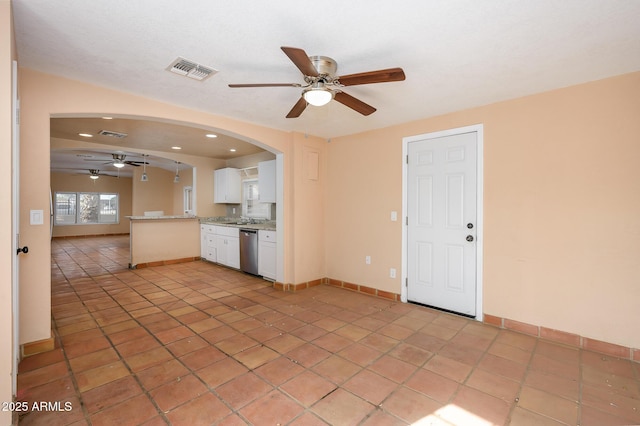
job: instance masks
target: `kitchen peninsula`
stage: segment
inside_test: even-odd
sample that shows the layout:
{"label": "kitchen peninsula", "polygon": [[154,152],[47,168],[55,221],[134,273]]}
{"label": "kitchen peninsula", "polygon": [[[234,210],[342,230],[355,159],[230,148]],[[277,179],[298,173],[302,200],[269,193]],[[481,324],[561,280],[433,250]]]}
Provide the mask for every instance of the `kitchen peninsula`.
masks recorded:
{"label": "kitchen peninsula", "polygon": [[200,259],[200,225],[198,217],[189,215],[174,216],[150,215],[148,216],[127,216],[130,221],[130,255],[129,268],[133,269],[142,267],[190,261]]}

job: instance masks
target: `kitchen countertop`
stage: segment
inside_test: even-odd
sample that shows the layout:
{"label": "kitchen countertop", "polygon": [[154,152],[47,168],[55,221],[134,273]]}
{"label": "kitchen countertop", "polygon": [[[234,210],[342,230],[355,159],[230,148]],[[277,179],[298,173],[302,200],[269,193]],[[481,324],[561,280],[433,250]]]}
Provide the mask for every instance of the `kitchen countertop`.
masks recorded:
{"label": "kitchen countertop", "polygon": [[238,218],[213,217],[213,218],[204,217],[200,219],[200,223],[203,224],[232,227],[244,229],[267,230],[276,231],[276,221],[263,221],[256,223],[250,223],[242,221]]}
{"label": "kitchen countertop", "polygon": [[199,219],[195,216],[191,215],[174,215],[164,216],[166,215],[158,216],[153,216],[149,215],[151,216],[127,216],[125,217],[131,220],[157,220],[180,219]]}

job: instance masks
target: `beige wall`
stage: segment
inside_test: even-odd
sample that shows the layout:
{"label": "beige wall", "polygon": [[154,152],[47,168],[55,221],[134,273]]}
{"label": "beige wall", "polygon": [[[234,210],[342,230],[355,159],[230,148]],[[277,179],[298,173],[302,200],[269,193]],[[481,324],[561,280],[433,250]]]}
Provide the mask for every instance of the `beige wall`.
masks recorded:
{"label": "beige wall", "polygon": [[200,257],[200,225],[198,219],[192,218],[190,219],[147,219],[131,221],[131,242],[130,265],[136,265],[152,262]]}
{"label": "beige wall", "polygon": [[78,175],[66,173],[51,173],[51,191],[55,200],[55,192],[109,192],[119,194],[119,224],[73,225],[65,225],[59,226],[53,225],[53,237],[81,236],[113,234],[121,234],[129,232],[129,222],[125,216],[131,215],[132,207],[132,178],[118,178],[103,176],[96,180],[91,179],[85,175]]}
{"label": "beige wall", "polygon": [[[369,133],[334,139],[329,146],[328,186],[326,204],[328,234],[326,247],[328,276],[398,293],[401,289],[400,279],[388,279],[388,267],[401,268],[401,223],[389,221],[390,212],[402,210],[402,138],[409,136],[480,123],[484,124],[484,313],[547,327],[626,346],[640,348],[640,312],[638,308],[640,267],[640,143],[640,72],[428,119]],[[372,255],[372,265],[364,265],[364,255]]]}
{"label": "beige wall", "polygon": [[[0,0],[0,169],[3,175],[0,181],[0,204],[6,206],[12,205],[12,112],[12,61],[15,57],[12,16],[10,2],[6,0]],[[0,246],[3,252],[12,254],[0,257],[0,401],[12,402],[12,383],[11,379],[13,346],[12,284],[13,232],[11,208],[0,209]],[[11,425],[11,412],[0,411],[0,425]]]}
{"label": "beige wall", "polygon": [[134,170],[133,183],[133,207],[132,211],[134,216],[143,216],[145,211],[164,211],[164,215],[174,215],[174,195],[173,197],[174,186],[173,181],[174,177],[174,173],[163,169],[152,167],[147,167],[147,173],[149,180],[141,183],[140,179],[142,174],[141,170]]}
{"label": "beige wall", "polygon": [[[133,216],[142,216],[147,211],[163,211],[165,215],[183,215],[183,192],[185,186],[193,186],[193,169],[187,169],[180,171],[180,182],[174,184],[175,171],[169,171],[164,169],[153,167],[147,167],[146,172],[148,177],[148,181],[142,183],[141,178],[143,172],[141,167],[133,169]],[[213,174],[212,170],[208,170]]]}
{"label": "beige wall", "polygon": [[294,178],[291,197],[294,209],[296,213],[292,225],[292,245],[296,247],[305,247],[305,250],[296,250],[292,260],[296,267],[292,273],[294,277],[293,282],[297,284],[312,281],[326,276],[325,241],[326,234],[335,232],[331,228],[325,227],[325,189],[327,185],[326,172],[327,150],[327,142],[323,139],[297,134],[294,143],[293,155],[294,167]]}

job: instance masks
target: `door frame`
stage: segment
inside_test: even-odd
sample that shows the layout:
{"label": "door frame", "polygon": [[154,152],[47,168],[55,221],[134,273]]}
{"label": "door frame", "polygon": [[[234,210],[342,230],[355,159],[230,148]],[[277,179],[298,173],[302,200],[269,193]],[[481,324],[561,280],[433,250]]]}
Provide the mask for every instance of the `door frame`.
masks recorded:
{"label": "door frame", "polygon": [[19,294],[20,290],[19,281],[19,254],[17,250],[20,245],[20,210],[19,206],[20,202],[20,195],[19,191],[20,185],[20,150],[19,137],[20,109],[18,93],[18,65],[16,61],[12,61],[12,179],[12,277],[12,315],[12,366],[11,370],[12,392],[14,397],[17,393],[17,383],[18,367],[21,355],[20,346],[20,325]]}
{"label": "door frame", "polygon": [[408,218],[408,144],[415,141],[433,139],[473,132],[476,132],[476,150],[477,154],[476,167],[477,178],[476,183],[476,298],[476,313],[475,320],[483,321],[483,247],[484,243],[483,232],[484,227],[483,210],[483,203],[484,197],[483,188],[484,168],[483,170],[484,156],[483,124],[477,124],[468,126],[410,136],[403,138],[402,155],[402,249],[401,302],[408,303]]}

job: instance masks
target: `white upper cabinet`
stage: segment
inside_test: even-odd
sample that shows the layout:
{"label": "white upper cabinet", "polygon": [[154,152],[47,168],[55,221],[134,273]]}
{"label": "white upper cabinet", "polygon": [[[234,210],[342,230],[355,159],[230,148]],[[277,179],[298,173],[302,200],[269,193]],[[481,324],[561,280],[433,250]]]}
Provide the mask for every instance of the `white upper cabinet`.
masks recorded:
{"label": "white upper cabinet", "polygon": [[223,203],[238,204],[242,202],[241,195],[241,173],[239,169],[231,168],[224,168],[214,171],[214,203]]}
{"label": "white upper cabinet", "polygon": [[258,164],[258,175],[259,201],[262,203],[276,203],[276,161],[274,160],[260,162]]}

